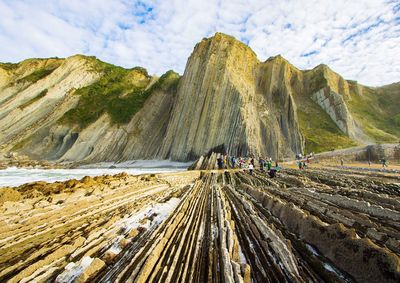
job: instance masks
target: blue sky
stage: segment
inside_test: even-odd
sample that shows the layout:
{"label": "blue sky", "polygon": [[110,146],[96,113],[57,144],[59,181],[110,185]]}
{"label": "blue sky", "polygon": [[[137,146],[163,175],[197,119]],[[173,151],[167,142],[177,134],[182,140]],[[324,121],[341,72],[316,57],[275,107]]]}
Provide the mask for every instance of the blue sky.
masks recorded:
{"label": "blue sky", "polygon": [[364,84],[374,86],[400,81],[400,1],[366,0],[323,0],[247,1],[227,0],[211,1],[207,0],[141,1],[119,0],[60,0],[56,1],[26,0],[0,0],[0,62],[17,62],[30,57],[66,57],[78,53],[95,56],[107,62],[126,67],[143,66],[152,74],[161,74],[170,69],[183,73],[187,59],[196,43],[218,31],[232,35],[249,45],[263,62],[270,56],[280,54],[300,69],[309,69],[321,63],[326,64],[346,78],[357,80]]}

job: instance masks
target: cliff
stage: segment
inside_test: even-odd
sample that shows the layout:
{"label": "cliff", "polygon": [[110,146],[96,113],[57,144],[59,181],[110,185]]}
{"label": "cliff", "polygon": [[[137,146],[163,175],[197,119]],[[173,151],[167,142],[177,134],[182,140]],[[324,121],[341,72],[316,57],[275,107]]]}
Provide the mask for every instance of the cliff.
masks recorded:
{"label": "cliff", "polygon": [[217,33],[213,37],[203,40],[195,46],[182,77],[170,70],[160,77],[150,76],[145,69],[139,67],[126,69],[102,62],[93,57],[78,55],[63,59],[29,59],[16,64],[0,63],[0,151],[7,156],[11,151],[35,159],[78,162],[122,161],[132,159],[155,159],[192,160],[213,150],[227,152],[232,155],[247,155],[279,157],[288,157],[300,152],[319,152],[333,149],[378,142],[398,142],[400,135],[400,83],[376,88],[361,85],[354,81],[348,81],[325,65],[320,65],[311,70],[300,70],[278,55],[262,63],[248,46],[227,35]]}
{"label": "cliff", "polygon": [[279,65],[275,70],[278,77],[267,83],[265,79],[275,66],[260,63],[250,48],[231,37],[217,33],[213,38],[204,40],[197,45],[188,61],[184,74],[180,82],[162,153],[162,156],[180,160],[191,159],[203,154],[210,149],[217,148],[237,156],[253,154],[260,154],[274,156],[279,152],[283,155],[291,155],[302,150],[302,141],[297,122],[295,106],[289,90],[285,88],[287,82],[285,76],[287,69],[284,65]]}
{"label": "cliff", "polygon": [[27,75],[20,75],[20,69],[27,69],[34,73],[41,71],[42,65],[46,65],[47,60],[37,59],[36,68],[30,68],[23,62],[13,66],[8,72],[9,82],[4,84],[1,97],[3,101],[0,105],[0,140],[3,152],[16,152],[27,155],[31,158],[64,161],[96,162],[138,158],[154,158],[159,150],[159,141],[163,138],[173,100],[172,98],[179,76],[171,70],[159,78],[150,76],[143,68],[124,69],[100,61],[92,57],[75,56],[65,59],[59,59],[53,71],[40,79],[23,84],[19,81]]}

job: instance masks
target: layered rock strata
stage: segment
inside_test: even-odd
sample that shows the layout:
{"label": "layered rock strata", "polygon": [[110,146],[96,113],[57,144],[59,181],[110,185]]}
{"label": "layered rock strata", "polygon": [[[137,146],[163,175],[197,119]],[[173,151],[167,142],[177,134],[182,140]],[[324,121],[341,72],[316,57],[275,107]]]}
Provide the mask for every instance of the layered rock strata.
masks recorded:
{"label": "layered rock strata", "polygon": [[397,282],[400,278],[400,200],[398,176],[391,174],[381,176],[371,173],[329,169],[313,169],[302,171],[286,169],[276,178],[270,179],[257,170],[253,176],[241,171],[188,172],[162,175],[133,177],[125,175],[87,178],[52,184],[38,183],[26,185],[13,189],[19,193],[19,197],[4,202],[0,208],[0,281],[17,282],[43,281],[58,282],[208,282]]}
{"label": "layered rock strata", "polygon": [[286,74],[290,71],[287,65],[271,62],[261,63],[251,49],[231,37],[217,33],[214,37],[204,40],[197,45],[189,59],[183,76],[180,81],[172,114],[162,152],[163,156],[178,160],[195,158],[205,154],[211,149],[219,149],[222,153],[226,152],[238,156],[245,156],[252,154],[269,156],[290,155],[303,150],[302,137],[298,127],[296,109],[292,96],[292,89],[288,86],[291,78]]}
{"label": "layered rock strata", "polygon": [[0,63],[0,157],[14,153],[27,156],[32,159],[86,163],[105,161],[124,161],[132,159],[171,159],[181,161],[194,160],[212,151],[238,156],[254,155],[279,159],[293,156],[298,153],[321,152],[363,144],[398,142],[400,135],[400,83],[379,87],[367,87],[345,79],[325,65],[320,65],[310,70],[300,70],[278,55],[261,62],[248,46],[225,34],[217,33],[212,37],[204,39],[196,45],[189,59],[182,77],[171,71],[159,77],[148,75],[146,70],[139,67],[125,69],[102,62],[95,58],[78,55],[63,59],[29,59],[17,64]]}

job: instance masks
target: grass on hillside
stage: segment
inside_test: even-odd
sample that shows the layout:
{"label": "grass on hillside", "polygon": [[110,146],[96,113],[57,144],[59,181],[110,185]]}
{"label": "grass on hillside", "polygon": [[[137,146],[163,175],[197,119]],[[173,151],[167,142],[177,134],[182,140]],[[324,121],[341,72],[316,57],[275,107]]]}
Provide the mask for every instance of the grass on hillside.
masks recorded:
{"label": "grass on hillside", "polygon": [[142,108],[147,98],[157,89],[170,90],[176,87],[179,77],[175,72],[169,71],[162,76],[150,87],[146,90],[151,78],[145,69],[138,67],[131,69],[126,69],[98,61],[94,66],[94,70],[102,72],[103,76],[99,80],[92,84],[77,90],[74,94],[80,96],[77,107],[68,111],[62,118],[62,122],[79,125],[83,129],[98,119],[103,113],[107,112],[110,116],[113,123],[120,124],[128,123],[134,114]]}
{"label": "grass on hillside", "polygon": [[310,105],[307,108],[307,112],[300,110],[297,111],[301,131],[305,139],[305,149],[306,153],[314,152],[315,153],[345,148],[358,145],[342,132],[325,112],[316,105]]}
{"label": "grass on hillside", "polygon": [[400,128],[400,113],[398,114],[393,116],[392,121],[392,123],[396,126]]}
{"label": "grass on hillside", "polygon": [[323,71],[318,71],[312,76],[308,83],[309,94],[310,93],[314,93],[327,85],[327,81],[324,75]]}
{"label": "grass on hillside", "polygon": [[378,91],[374,89],[367,88],[363,88],[363,92],[362,95],[358,95],[353,92],[351,94],[351,100],[346,101],[352,114],[361,125],[366,134],[374,138],[378,143],[385,143],[396,142],[400,136],[400,97],[398,94],[382,90]]}
{"label": "grass on hillside", "polygon": [[0,68],[1,68],[8,71],[13,70],[17,68],[18,68],[18,63],[0,63]]}
{"label": "grass on hillside", "polygon": [[57,67],[53,66],[55,67],[41,68],[22,78],[18,80],[17,79],[17,83],[34,83],[44,78],[52,73]]}
{"label": "grass on hillside", "polygon": [[47,94],[48,90],[47,89],[43,89],[45,90],[41,91],[38,95],[26,102],[19,106],[20,109],[22,110],[35,102],[42,98]]}
{"label": "grass on hillside", "polygon": [[341,149],[355,146],[358,144],[341,131],[331,118],[317,103],[312,100],[311,94],[323,88],[327,85],[327,81],[324,75],[324,66],[320,65],[312,70],[306,72],[307,78],[305,88],[304,95],[294,96],[297,106],[297,117],[298,115],[300,129],[305,139],[305,149],[306,153],[312,152],[317,153],[326,151],[330,151],[333,149]]}

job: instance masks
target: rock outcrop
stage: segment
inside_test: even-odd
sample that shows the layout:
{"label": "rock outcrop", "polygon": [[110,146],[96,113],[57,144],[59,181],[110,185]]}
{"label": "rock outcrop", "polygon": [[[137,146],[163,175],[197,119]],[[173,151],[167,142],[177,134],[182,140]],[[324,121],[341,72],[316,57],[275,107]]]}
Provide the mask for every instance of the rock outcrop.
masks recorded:
{"label": "rock outcrop", "polygon": [[17,64],[0,63],[0,153],[7,155],[13,152],[28,156],[32,159],[73,162],[122,161],[132,159],[170,159],[182,161],[193,160],[212,151],[236,155],[251,155],[278,158],[288,157],[300,152],[318,152],[377,142],[384,143],[398,142],[400,135],[400,83],[376,88],[363,86],[354,81],[346,80],[325,65],[320,65],[311,70],[300,70],[278,55],[261,63],[250,48],[232,37],[217,32],[213,37],[204,39],[194,48],[182,77],[171,71],[158,78],[150,75],[142,68],[125,69],[102,62],[94,58],[78,55],[63,59],[29,59]]}
{"label": "rock outcrop", "polygon": [[[163,156],[179,160],[192,159],[204,154],[210,149],[217,148],[236,156],[259,155],[277,156],[280,151],[282,155],[292,155],[303,150],[301,135],[297,122],[295,106],[289,90],[285,89],[289,77],[285,76],[286,69],[285,65],[280,65],[281,69],[270,71],[275,66],[270,66],[269,62],[263,64],[259,62],[254,53],[249,47],[231,37],[217,33],[213,38],[203,40],[197,45],[188,61],[185,71],[179,85],[176,98],[163,149]],[[268,83],[268,72],[278,76]]]}
{"label": "rock outcrop", "polygon": [[[141,69],[125,70],[124,79],[114,78],[109,79],[105,73],[103,63],[90,57],[76,56],[65,59],[60,59],[54,71],[39,80],[28,81],[23,87],[18,82],[30,75],[19,75],[19,69],[29,69],[34,73],[38,71],[23,62],[10,71],[15,78],[5,86],[5,93],[12,93],[0,106],[0,129],[1,133],[0,140],[3,152],[17,152],[28,155],[30,158],[60,161],[74,161],[87,162],[127,160],[137,158],[154,158],[160,149],[160,145],[165,133],[173,101],[173,84],[180,78],[176,73],[170,72],[160,78],[147,76]],[[81,94],[76,92],[86,89],[93,90],[98,97],[104,95],[98,90],[101,80],[108,80],[108,87],[113,88],[115,84],[120,92],[119,102],[125,103],[126,97],[133,88],[141,86],[143,90],[138,99],[147,94],[148,98],[144,100],[143,105],[132,116],[127,123],[121,123],[115,122],[109,112],[96,110],[104,105],[94,103],[85,108],[80,105],[82,98],[86,93]],[[92,112],[97,112],[95,118],[91,123],[83,124]],[[43,68],[43,62],[39,59],[39,71]],[[76,112],[71,115],[72,119],[66,116],[72,111]],[[36,100],[44,90],[46,94]],[[119,115],[118,110],[110,109]],[[112,100],[109,104],[116,103]]]}
{"label": "rock outcrop", "polygon": [[26,184],[14,189],[20,193],[20,198],[0,203],[0,282],[242,282],[400,282],[400,195],[399,174],[389,173],[377,177],[376,173],[330,168],[310,168],[306,170],[283,169],[276,178],[268,178],[265,173],[255,170],[252,175],[240,170],[188,171],[179,173],[136,176],[121,174],[114,176],[89,177],[50,184],[42,182]]}

